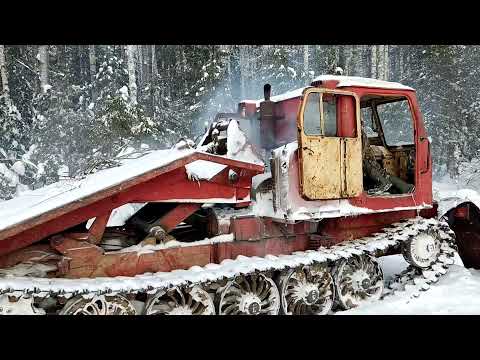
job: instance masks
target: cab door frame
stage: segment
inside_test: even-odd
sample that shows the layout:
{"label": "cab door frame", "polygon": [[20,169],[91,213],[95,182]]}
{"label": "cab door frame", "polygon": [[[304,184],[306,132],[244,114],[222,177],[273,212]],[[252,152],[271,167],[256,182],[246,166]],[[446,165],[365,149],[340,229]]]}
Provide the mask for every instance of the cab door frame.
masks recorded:
{"label": "cab door frame", "polygon": [[[350,198],[360,196],[363,191],[363,169],[361,128],[360,115],[360,101],[358,96],[353,92],[341,90],[310,87],[303,90],[302,101],[297,117],[298,152],[299,162],[299,181],[301,196],[308,200],[316,200]],[[323,94],[350,96],[354,98],[355,104],[355,111],[356,137],[325,136],[325,118],[323,110]],[[320,122],[321,134],[309,135],[304,132],[304,114],[308,96],[313,93],[319,93]],[[337,134],[339,129],[339,124],[337,119]],[[337,118],[342,115],[336,113]]]}

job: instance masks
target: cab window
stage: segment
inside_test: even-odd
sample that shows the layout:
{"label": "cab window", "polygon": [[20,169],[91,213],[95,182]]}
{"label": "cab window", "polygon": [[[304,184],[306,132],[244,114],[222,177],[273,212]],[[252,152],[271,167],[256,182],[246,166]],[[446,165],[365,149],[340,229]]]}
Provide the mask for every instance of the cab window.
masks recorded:
{"label": "cab window", "polygon": [[[332,137],[337,137],[337,97],[331,94],[309,93],[307,98],[304,110],[304,131],[306,135],[312,135]],[[322,109],[323,111],[323,120],[322,117]],[[322,124],[322,119],[323,121],[323,127]]]}
{"label": "cab window", "polygon": [[407,98],[404,98],[398,101],[377,104],[376,109],[384,134],[385,142],[388,146],[410,145],[414,143],[414,137],[413,118]]}
{"label": "cab window", "polygon": [[312,136],[339,137],[357,137],[356,122],[356,101],[354,97],[350,95],[312,92],[307,95],[303,116],[304,120],[303,124],[304,128],[304,134]]}
{"label": "cab window", "polygon": [[320,93],[310,93],[307,98],[305,106],[303,115],[304,119],[304,131],[306,135],[322,135],[321,131],[320,100]]}
{"label": "cab window", "polygon": [[327,94],[323,94],[322,99],[323,110],[324,124],[324,135],[328,137],[337,137],[337,97],[333,95]]}

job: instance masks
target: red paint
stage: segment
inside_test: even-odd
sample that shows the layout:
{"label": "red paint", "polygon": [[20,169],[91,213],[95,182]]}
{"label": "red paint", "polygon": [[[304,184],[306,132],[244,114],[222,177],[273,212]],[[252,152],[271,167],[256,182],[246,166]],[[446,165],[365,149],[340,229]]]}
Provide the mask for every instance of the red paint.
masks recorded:
{"label": "red paint", "polygon": [[353,217],[345,217],[330,219],[319,226],[318,235],[322,236],[326,241],[328,238],[328,245],[339,243],[346,240],[351,240],[367,236],[373,233],[381,231],[382,229],[391,224],[402,220],[416,217],[417,215],[416,211],[396,211],[398,212],[379,213],[375,214],[361,215]]}
{"label": "red paint", "polygon": [[[203,153],[195,153],[187,157],[173,162],[161,168],[138,177],[113,188],[102,191],[80,201],[72,203],[62,208],[43,214],[37,218],[20,225],[12,227],[0,232],[0,255],[25,247],[35,242],[79,224],[89,219],[106,213],[126,203],[141,202],[167,201],[173,199],[179,203],[185,202],[204,203],[205,199],[218,198],[230,199],[232,203],[245,203],[250,193],[251,179],[254,175],[263,172],[263,166],[243,162]],[[219,174],[211,181],[190,181],[186,175],[185,164],[201,159],[227,165],[239,174],[240,178],[236,184],[230,184],[228,180],[228,168]]]}
{"label": "red paint", "polygon": [[464,265],[468,268],[480,269],[480,210],[472,203],[464,203],[447,213],[448,222],[450,226],[455,233],[456,237],[456,243],[458,247],[458,252]]}
{"label": "red paint", "polygon": [[297,97],[276,103],[275,108],[275,113],[276,117],[275,124],[275,133],[276,145],[279,146],[297,140],[297,127],[296,123],[297,113],[299,108],[301,104],[301,97]]}
{"label": "red paint", "polygon": [[453,212],[453,216],[458,219],[462,219],[467,220],[470,218],[469,212],[470,214],[469,207],[470,206],[460,206],[462,207],[457,207]]}
{"label": "red paint", "polygon": [[355,102],[355,98],[351,96],[342,96],[337,98],[336,110],[337,116],[337,136],[342,137],[348,137],[352,138],[357,136],[356,111]]}
{"label": "red paint", "polygon": [[214,244],[169,248],[150,253],[122,252],[113,252],[105,253],[103,249],[86,241],[88,235],[83,237],[79,234],[70,234],[54,237],[51,242],[51,246],[69,259],[64,276],[71,278],[107,276],[131,276],[148,272],[166,272],[178,269],[187,269],[194,265],[203,266],[209,263],[219,263],[226,259],[236,259],[239,255],[248,256],[259,256],[288,254],[322,246],[329,246],[345,240],[349,240],[369,235],[380,230],[390,223],[416,216],[416,211],[405,211],[392,213],[365,215],[354,217],[331,219],[327,219],[321,222],[318,227],[318,233],[310,224],[302,223],[286,225],[272,222],[271,220],[254,218],[232,219],[232,227],[236,237],[235,241]]}
{"label": "red paint", "polygon": [[196,211],[201,208],[202,204],[180,204],[166,214],[159,220],[159,224],[166,232],[170,232],[172,230],[181,222],[191,215]]}
{"label": "red paint", "polygon": [[89,230],[89,234],[90,234],[94,241],[94,243],[98,243],[100,242],[102,238],[107,224],[112,211],[111,210],[101,215],[95,218],[95,219]]}

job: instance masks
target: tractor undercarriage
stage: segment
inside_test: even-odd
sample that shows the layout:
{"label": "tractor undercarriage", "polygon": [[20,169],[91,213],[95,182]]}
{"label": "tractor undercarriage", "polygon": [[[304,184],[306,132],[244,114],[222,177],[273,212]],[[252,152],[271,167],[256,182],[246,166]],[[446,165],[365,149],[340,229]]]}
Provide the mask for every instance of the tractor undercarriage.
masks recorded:
{"label": "tractor undercarriage", "polygon": [[[452,263],[455,250],[453,233],[446,224],[433,219],[414,217],[414,212],[389,214],[401,220],[385,227],[376,216],[361,216],[356,222],[371,225],[353,229],[346,220],[333,219],[316,228],[311,224],[280,224],[269,221],[261,223],[251,216],[235,218],[233,209],[216,209],[216,218],[231,222],[231,233],[216,236],[206,240],[181,242],[177,240],[159,244],[135,245],[116,251],[105,252],[101,247],[69,234],[51,238],[52,247],[64,256],[59,262],[59,255],[38,248],[23,251],[37,256],[40,252],[45,256],[42,260],[17,256],[23,262],[4,271],[4,277],[0,278],[2,314],[28,311],[35,314],[239,314],[326,314],[339,309],[348,309],[359,305],[362,301],[381,298],[409,286],[416,296],[445,274]],[[389,286],[384,285],[383,273],[375,258],[402,252],[412,265],[393,280]],[[354,237],[363,232],[369,235],[349,241],[340,241],[347,236]],[[261,233],[252,233],[252,222],[263,228]],[[414,243],[423,236],[427,238],[421,244]],[[62,269],[58,266],[67,259],[68,264]],[[25,269],[30,263],[29,276],[17,276],[27,274]],[[40,275],[42,269],[51,271]],[[431,248],[432,255],[424,247]]]}

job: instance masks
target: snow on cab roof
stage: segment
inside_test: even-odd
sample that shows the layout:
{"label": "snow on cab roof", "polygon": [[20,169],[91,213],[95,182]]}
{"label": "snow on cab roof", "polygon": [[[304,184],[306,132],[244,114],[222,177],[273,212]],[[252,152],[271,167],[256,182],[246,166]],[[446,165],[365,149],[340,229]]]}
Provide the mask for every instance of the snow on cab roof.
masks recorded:
{"label": "snow on cab roof", "polygon": [[[303,91],[308,87],[302,87],[279,95],[271,96],[270,100],[274,102],[277,102],[302,96]],[[243,100],[240,102],[245,103],[255,103],[257,107],[259,106],[262,101],[264,101],[264,98],[256,100]]]}
{"label": "snow on cab roof", "polygon": [[[348,76],[332,75],[320,75],[312,81],[312,84],[319,81],[323,81],[334,80],[339,81],[336,88],[347,87],[359,87],[382,88],[386,89],[409,90],[415,90],[412,88],[396,82],[392,82],[370,78]],[[277,102],[302,96],[303,91],[308,87],[302,87],[282,94],[270,97],[272,102]],[[256,100],[243,100],[242,103],[255,103],[257,108],[264,99],[264,98]]]}
{"label": "snow on cab roof", "polygon": [[320,81],[325,81],[334,80],[339,81],[336,87],[360,87],[383,88],[387,89],[410,90],[415,90],[412,88],[396,82],[392,82],[376,79],[350,76],[330,75],[320,75],[311,82],[314,83]]}
{"label": "snow on cab roof", "polygon": [[121,185],[124,182],[164,166],[175,161],[193,154],[195,150],[173,150],[155,150],[141,157],[141,159],[129,159],[123,160],[122,165],[117,167],[101,170],[77,180],[65,180],[31,191],[25,193],[8,201],[0,202],[0,231],[21,223],[45,213],[62,207],[73,202],[79,201],[102,190]]}

